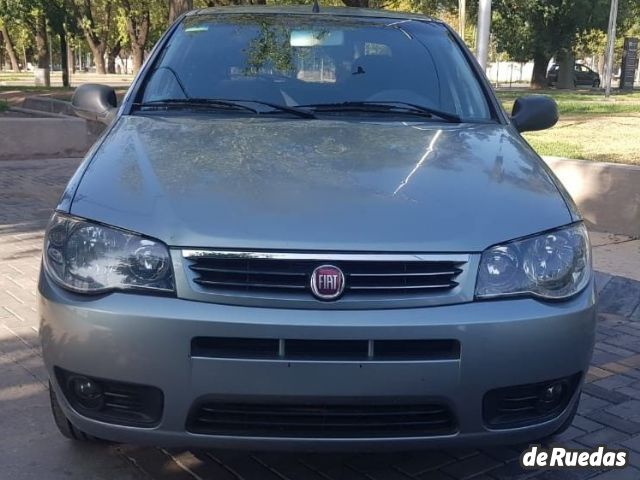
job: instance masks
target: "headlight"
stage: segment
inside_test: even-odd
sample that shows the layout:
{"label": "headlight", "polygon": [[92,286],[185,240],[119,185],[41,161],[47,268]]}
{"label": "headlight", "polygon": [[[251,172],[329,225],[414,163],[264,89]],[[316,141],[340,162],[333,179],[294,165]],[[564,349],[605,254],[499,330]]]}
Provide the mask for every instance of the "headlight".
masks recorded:
{"label": "headlight", "polygon": [[476,286],[476,298],[490,298],[517,295],[530,295],[546,299],[560,299],[569,297],[583,290],[589,282],[591,274],[590,246],[587,231],[584,225],[580,223],[535,236],[492,247],[482,254]]}
{"label": "headlight", "polygon": [[131,289],[170,292],[175,290],[169,251],[163,243],[129,232],[55,213],[46,234],[43,257],[46,271],[59,285],[74,291],[84,293],[99,293],[114,290],[126,290]]}

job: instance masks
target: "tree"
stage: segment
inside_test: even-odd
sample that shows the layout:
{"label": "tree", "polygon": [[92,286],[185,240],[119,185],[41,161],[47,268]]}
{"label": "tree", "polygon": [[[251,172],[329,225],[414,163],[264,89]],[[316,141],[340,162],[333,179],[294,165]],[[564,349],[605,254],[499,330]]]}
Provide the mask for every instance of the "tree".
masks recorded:
{"label": "tree", "polygon": [[9,32],[7,26],[6,21],[0,19],[0,35],[4,41],[5,48],[9,57],[11,65],[11,69],[15,72],[20,71],[20,67],[14,46]]}
{"label": "tree", "polygon": [[120,54],[122,50],[122,42],[116,32],[117,39],[112,42],[109,42],[106,52],[107,58],[107,73],[112,74],[116,74],[116,59]]}
{"label": "tree", "polygon": [[36,43],[37,67],[43,69],[47,69],[49,68],[47,27],[45,13],[38,9],[33,11],[33,20],[35,40]]}
{"label": "tree", "polygon": [[64,87],[70,87],[69,59],[68,56],[68,42],[69,32],[75,29],[75,23],[69,14],[65,0],[50,0],[42,1],[45,15],[47,16],[52,32],[58,36],[60,45],[60,59],[62,71],[62,81]]}
{"label": "tree", "polygon": [[551,58],[555,55],[572,51],[576,34],[591,28],[603,28],[608,14],[608,0],[495,0],[494,7],[496,14],[494,22],[494,32],[499,50],[508,53],[514,60],[523,62],[533,59],[534,65],[531,83],[532,88],[545,88],[547,67]]}
{"label": "tree", "polygon": [[0,0],[0,19],[5,26],[9,19],[22,27],[32,33],[35,41],[36,53],[36,63],[38,68],[44,70],[42,79],[47,87],[50,84],[49,75],[49,56],[47,28],[47,18],[45,14],[45,9],[43,3],[48,0]]}
{"label": "tree", "polygon": [[150,3],[154,0],[138,0],[134,3],[129,0],[120,0],[120,5],[131,50],[133,65],[133,70],[136,74],[140,69],[144,59],[144,52],[149,37],[150,25]]}
{"label": "tree", "polygon": [[13,0],[0,0],[0,31],[4,40],[5,47],[10,60],[13,71],[19,71],[20,69],[18,58],[15,47],[14,38],[12,34],[12,27],[19,27],[27,17],[31,6],[29,1]]}
{"label": "tree", "polygon": [[169,19],[168,17],[169,24],[173,23],[181,14],[192,9],[193,9],[193,0],[169,0]]}
{"label": "tree", "polygon": [[106,74],[105,61],[105,55],[108,44],[107,43],[109,33],[113,26],[114,9],[112,0],[71,0],[70,5],[77,20],[77,22],[93,55],[97,74]]}

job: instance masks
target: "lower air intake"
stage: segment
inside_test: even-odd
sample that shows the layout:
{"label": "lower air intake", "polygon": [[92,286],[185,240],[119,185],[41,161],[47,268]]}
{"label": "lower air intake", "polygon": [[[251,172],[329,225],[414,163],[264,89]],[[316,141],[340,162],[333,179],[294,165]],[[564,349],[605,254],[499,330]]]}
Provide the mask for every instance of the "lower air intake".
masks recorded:
{"label": "lower air intake", "polygon": [[290,404],[257,404],[205,402],[197,405],[193,408],[187,423],[187,430],[197,434],[231,436],[282,437],[301,438],[367,438],[435,436],[455,433],[456,427],[454,416],[448,407],[438,404],[386,405],[334,405]]}

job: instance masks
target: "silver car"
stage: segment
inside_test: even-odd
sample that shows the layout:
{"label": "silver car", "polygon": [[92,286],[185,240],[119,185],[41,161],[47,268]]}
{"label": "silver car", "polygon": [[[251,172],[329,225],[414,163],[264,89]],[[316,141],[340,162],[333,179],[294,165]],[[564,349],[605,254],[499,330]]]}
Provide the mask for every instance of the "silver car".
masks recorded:
{"label": "silver car", "polygon": [[101,439],[151,445],[267,449],[334,449],[417,448],[528,442],[553,435],[571,425],[594,344],[595,296],[587,231],[569,196],[519,132],[551,127],[558,120],[555,102],[543,96],[520,97],[510,117],[504,112],[478,64],[456,34],[439,20],[393,12],[301,7],[278,9],[251,7],[196,11],[178,19],[157,44],[119,107],[112,88],[90,84],[77,89],[72,103],[80,115],[109,125],[67,186],[47,230],[39,289],[42,349],[50,378],[52,411],[63,435],[78,440]]}

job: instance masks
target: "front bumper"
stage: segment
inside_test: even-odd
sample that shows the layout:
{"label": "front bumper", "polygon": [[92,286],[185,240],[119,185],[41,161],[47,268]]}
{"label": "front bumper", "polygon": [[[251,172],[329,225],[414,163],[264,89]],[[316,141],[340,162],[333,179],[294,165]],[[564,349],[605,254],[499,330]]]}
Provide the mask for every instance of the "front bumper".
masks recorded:
{"label": "front bumper", "polygon": [[[487,390],[514,385],[539,382],[586,372],[591,358],[595,332],[595,297],[592,285],[568,302],[544,303],[526,298],[411,309],[341,311],[277,309],[229,306],[169,298],[116,293],[89,300],[56,287],[43,273],[40,283],[41,338],[45,363],[63,410],[73,425],[94,436],[120,442],[168,446],[217,447],[264,449],[357,449],[465,446],[527,442],[553,433],[569,415],[579,393],[575,393],[568,406],[558,417],[533,426],[496,430],[489,429],[483,422],[482,401]],[[438,398],[451,407],[457,419],[457,433],[446,436],[387,438],[309,438],[222,436],[196,434],[186,431],[187,416],[194,403],[204,397],[263,402],[337,402],[356,399],[365,402],[392,402],[398,399]],[[457,339],[461,344],[461,358],[430,361],[349,361],[192,358],[191,339],[199,336],[314,339]],[[164,409],[160,423],[152,428],[120,426],[89,419],[72,410],[55,378],[54,367],[95,377],[158,387],[164,394]]]}

